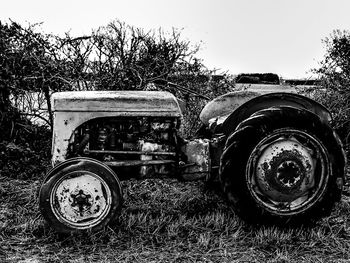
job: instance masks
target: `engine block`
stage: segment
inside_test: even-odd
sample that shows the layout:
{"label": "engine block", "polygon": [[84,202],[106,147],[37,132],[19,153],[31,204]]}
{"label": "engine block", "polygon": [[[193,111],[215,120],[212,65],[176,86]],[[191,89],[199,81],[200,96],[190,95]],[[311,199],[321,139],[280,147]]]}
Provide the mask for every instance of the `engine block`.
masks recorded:
{"label": "engine block", "polygon": [[165,117],[117,117],[115,118],[99,118],[91,120],[81,125],[74,131],[69,143],[67,154],[68,158],[80,156],[91,157],[104,162],[111,166],[119,167],[123,167],[130,170],[136,166],[139,171],[135,173],[143,177],[148,176],[170,174],[178,163],[179,158],[177,130],[180,123],[180,119]]}

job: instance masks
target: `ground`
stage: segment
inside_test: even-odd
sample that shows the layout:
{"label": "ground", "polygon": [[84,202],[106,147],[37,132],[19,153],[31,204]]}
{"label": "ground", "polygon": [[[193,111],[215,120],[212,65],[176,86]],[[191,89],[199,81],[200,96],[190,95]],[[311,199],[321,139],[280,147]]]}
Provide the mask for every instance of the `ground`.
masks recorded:
{"label": "ground", "polygon": [[247,225],[236,217],[234,212],[218,194],[208,189],[203,182],[179,182],[173,179],[150,179],[141,181],[131,180],[123,182],[123,191],[125,200],[122,213],[115,223],[103,231],[87,235],[60,235],[55,233],[45,222],[39,212],[37,194],[42,180],[19,180],[0,176],[0,262],[38,263],[43,262],[251,262],[350,262],[350,198],[346,192],[330,217],[325,218],[312,227],[297,228],[255,227]]}

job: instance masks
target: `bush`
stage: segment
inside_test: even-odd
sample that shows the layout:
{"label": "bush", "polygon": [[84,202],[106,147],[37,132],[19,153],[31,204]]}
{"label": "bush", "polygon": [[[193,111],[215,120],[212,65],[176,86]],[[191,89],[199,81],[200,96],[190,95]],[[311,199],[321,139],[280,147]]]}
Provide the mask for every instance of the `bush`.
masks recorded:
{"label": "bush", "polygon": [[348,153],[350,150],[350,126],[349,111],[350,103],[349,98],[345,95],[327,88],[322,90],[318,90],[314,93],[313,98],[320,103],[328,108],[331,112],[333,118],[332,122],[332,126],[340,137],[346,148]]}
{"label": "bush", "polygon": [[23,118],[15,111],[10,111],[5,113],[1,113],[0,126],[2,131],[0,141],[0,176],[3,176],[20,179],[37,178],[42,177],[48,167],[50,158],[51,134],[47,127],[33,125],[27,120]]}
{"label": "bush", "polygon": [[314,70],[319,76],[322,90],[316,93],[315,98],[317,100],[330,109],[334,117],[333,126],[337,131],[349,151],[350,147],[350,31],[342,31],[336,30],[327,38],[323,41],[326,46],[326,53],[324,58],[320,65],[320,68]]}

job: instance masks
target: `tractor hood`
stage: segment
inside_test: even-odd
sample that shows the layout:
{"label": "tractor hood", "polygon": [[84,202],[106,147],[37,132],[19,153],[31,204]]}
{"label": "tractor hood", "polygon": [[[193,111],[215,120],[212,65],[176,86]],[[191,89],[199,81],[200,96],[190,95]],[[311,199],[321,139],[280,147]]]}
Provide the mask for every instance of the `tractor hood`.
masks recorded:
{"label": "tractor hood", "polygon": [[154,91],[74,91],[72,92],[59,92],[53,94],[52,99],[53,110],[56,112],[113,112],[113,116],[158,116],[181,117],[181,111],[177,99],[170,92]]}

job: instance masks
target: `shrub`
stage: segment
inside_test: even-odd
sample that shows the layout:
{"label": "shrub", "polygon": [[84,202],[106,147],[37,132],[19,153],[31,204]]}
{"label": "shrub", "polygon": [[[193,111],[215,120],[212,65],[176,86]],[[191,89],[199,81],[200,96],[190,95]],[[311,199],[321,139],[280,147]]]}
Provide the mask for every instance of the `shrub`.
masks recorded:
{"label": "shrub", "polygon": [[330,109],[334,117],[333,125],[349,150],[350,144],[350,31],[345,31],[335,30],[330,36],[323,40],[326,46],[326,53],[324,58],[320,64],[320,68],[313,70],[319,75],[322,91],[316,93],[315,98]]}
{"label": "shrub", "polygon": [[50,149],[51,143],[51,133],[47,127],[34,125],[14,111],[10,111],[5,113],[1,113],[0,126],[2,131],[0,141],[0,177],[3,176],[20,179],[38,178],[43,176],[49,164]]}

